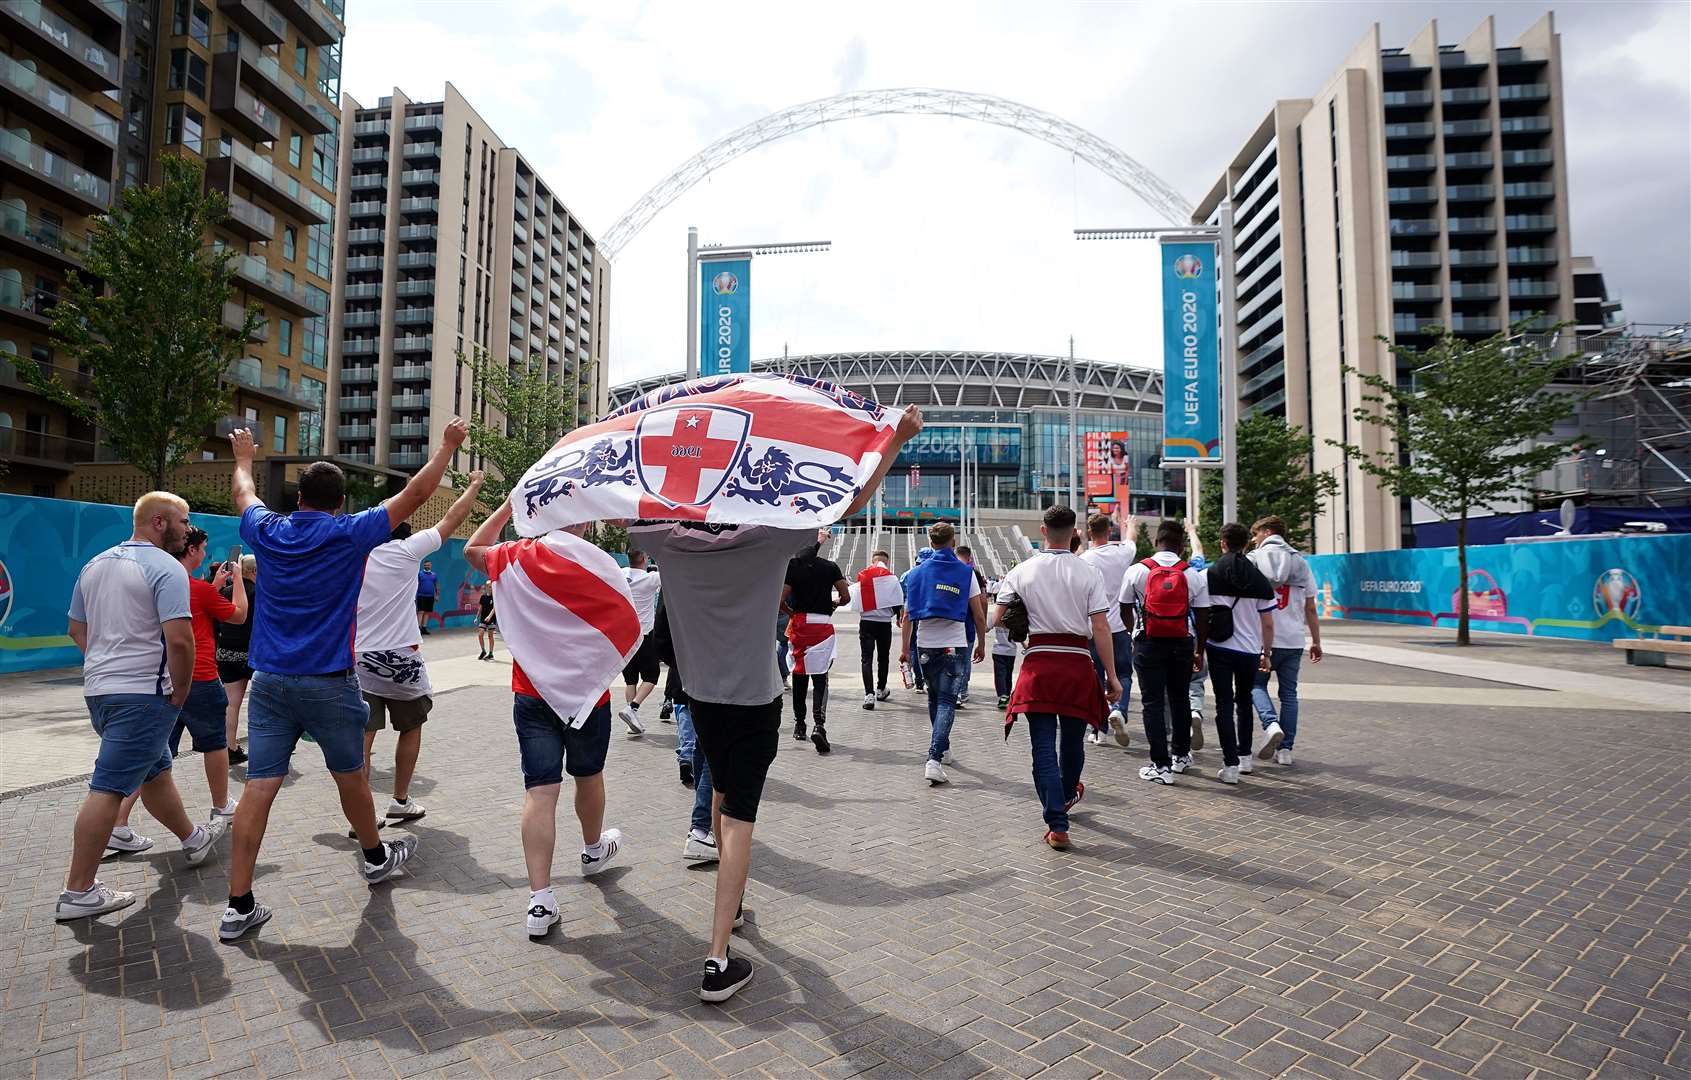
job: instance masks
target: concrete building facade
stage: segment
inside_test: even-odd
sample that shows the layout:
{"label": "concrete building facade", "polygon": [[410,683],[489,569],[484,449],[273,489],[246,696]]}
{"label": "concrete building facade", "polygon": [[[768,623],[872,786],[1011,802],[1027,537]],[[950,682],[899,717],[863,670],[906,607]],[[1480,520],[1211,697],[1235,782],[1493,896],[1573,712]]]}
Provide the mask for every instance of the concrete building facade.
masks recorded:
{"label": "concrete building facade", "polygon": [[595,240],[516,149],[507,145],[449,82],[442,100],[416,103],[397,89],[371,109],[346,96],[342,103],[341,189],[346,193],[338,214],[337,276],[332,303],[330,393],[337,417],[327,437],[329,452],[347,461],[401,470],[419,467],[453,415],[491,417],[466,361],[480,350],[500,364],[542,364],[549,378],[567,387],[580,417],[591,419],[604,410],[609,266]]}
{"label": "concrete building facade", "polygon": [[1358,372],[1397,379],[1396,362],[1385,340],[1413,346],[1435,325],[1477,339],[1531,317],[1538,326],[1574,318],[1559,38],[1548,13],[1511,44],[1499,44],[1489,17],[1458,44],[1441,44],[1437,23],[1431,23],[1405,47],[1384,47],[1377,24],[1314,97],[1276,102],[1195,210],[1194,221],[1213,223],[1222,200],[1232,199],[1237,254],[1236,311],[1241,408],[1278,414],[1315,435],[1314,469],[1336,475],[1340,491],[1317,520],[1316,551],[1347,552],[1400,546],[1410,520],[1405,507],[1327,443],[1328,438],[1374,450],[1385,448],[1380,430],[1352,418],[1365,390]]}

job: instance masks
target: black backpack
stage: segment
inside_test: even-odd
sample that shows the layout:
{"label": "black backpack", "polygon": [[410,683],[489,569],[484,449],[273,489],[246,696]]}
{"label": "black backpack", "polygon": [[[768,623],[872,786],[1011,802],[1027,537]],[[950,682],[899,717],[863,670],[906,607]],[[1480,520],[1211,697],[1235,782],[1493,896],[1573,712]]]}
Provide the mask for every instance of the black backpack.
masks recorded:
{"label": "black backpack", "polygon": [[1207,633],[1207,642],[1229,640],[1234,634],[1234,610],[1238,598],[1234,598],[1232,602],[1224,604],[1216,603],[1209,608],[1209,617]]}
{"label": "black backpack", "polygon": [[1024,601],[1018,596],[1006,603],[1000,605],[1000,624],[1005,628],[1012,642],[1025,642],[1030,632],[1029,615]]}

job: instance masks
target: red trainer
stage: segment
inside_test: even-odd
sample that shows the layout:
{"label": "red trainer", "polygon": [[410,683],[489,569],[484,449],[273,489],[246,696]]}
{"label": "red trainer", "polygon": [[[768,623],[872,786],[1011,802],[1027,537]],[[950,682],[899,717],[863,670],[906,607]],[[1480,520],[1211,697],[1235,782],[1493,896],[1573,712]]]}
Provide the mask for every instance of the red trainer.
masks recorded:
{"label": "red trainer", "polygon": [[1066,803],[1065,810],[1070,810],[1084,798],[1085,792],[1085,787],[1084,782],[1078,781],[1075,794]]}
{"label": "red trainer", "polygon": [[1044,842],[1054,850],[1065,851],[1070,848],[1070,840],[1067,832],[1048,831],[1044,836]]}

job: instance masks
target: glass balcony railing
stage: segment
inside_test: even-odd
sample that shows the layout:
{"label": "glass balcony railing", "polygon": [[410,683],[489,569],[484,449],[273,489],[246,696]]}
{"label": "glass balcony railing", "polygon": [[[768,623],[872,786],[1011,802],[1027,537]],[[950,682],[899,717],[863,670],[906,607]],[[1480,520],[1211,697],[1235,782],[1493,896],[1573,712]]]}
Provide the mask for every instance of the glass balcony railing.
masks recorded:
{"label": "glass balcony railing", "polygon": [[289,72],[285,71],[277,58],[259,49],[252,41],[233,34],[226,34],[221,43],[222,51],[239,53],[243,63],[251,67],[286,97],[299,112],[315,120],[320,133],[334,130],[338,118]]}
{"label": "glass balcony railing", "polygon": [[1531,134],[1544,133],[1551,130],[1551,119],[1546,116],[1524,116],[1522,117],[1507,117],[1502,119],[1499,126],[1499,131],[1504,134]]}
{"label": "glass balcony railing", "polygon": [[1476,119],[1471,120],[1445,121],[1442,126],[1442,133],[1446,138],[1490,135],[1491,129],[1490,120]]}
{"label": "glass balcony railing", "polygon": [[432,351],[432,335],[412,335],[394,339],[393,347],[394,352]]}
{"label": "glass balcony railing", "polygon": [[354,136],[374,135],[379,134],[386,135],[391,133],[391,122],[386,119],[372,119],[370,120],[356,121],[353,125],[353,132]]}
{"label": "glass balcony railing", "polygon": [[1504,224],[1507,231],[1514,232],[1551,231],[1555,228],[1556,220],[1554,215],[1507,215],[1504,219]]}
{"label": "glass balcony railing", "polygon": [[373,395],[342,395],[339,400],[339,408],[346,411],[370,411],[375,409],[375,399]]}
{"label": "glass balcony railing", "polygon": [[1503,151],[1502,156],[1502,164],[1506,167],[1547,165],[1551,163],[1553,159],[1552,151],[1545,149]]}
{"label": "glass balcony railing", "polygon": [[1484,103],[1490,100],[1489,89],[1482,87],[1472,88],[1448,88],[1441,91],[1441,101],[1446,104],[1475,104]]}
{"label": "glass balcony railing", "polygon": [[78,63],[90,82],[99,85],[101,89],[114,89],[120,86],[121,71],[118,56],[98,43],[86,33],[37,0],[5,0],[0,6],[0,12],[27,26],[40,37],[52,43],[66,55]]}
{"label": "glass balcony railing", "polygon": [[1432,105],[1432,93],[1428,91],[1388,91],[1381,94],[1384,107],[1410,107]]}
{"label": "glass balcony railing", "polygon": [[1453,314],[1450,320],[1449,329],[1458,333],[1495,333],[1501,329],[1501,319],[1491,316],[1468,316],[1460,314]]}
{"label": "glass balcony railing", "polygon": [[383,266],[383,256],[377,255],[367,255],[365,256],[348,256],[345,264],[348,271],[356,272],[381,270]]}
{"label": "glass balcony railing", "polygon": [[379,377],[377,368],[372,367],[351,367],[343,368],[340,373],[340,380],[343,385],[358,385],[373,384],[377,382]]}
{"label": "glass balcony railing", "polygon": [[61,223],[44,219],[10,203],[0,204],[0,232],[58,252],[77,261],[85,260],[88,250],[88,238],[85,234],[65,228]]}
{"label": "glass balcony railing", "polygon": [[390,425],[390,436],[394,438],[415,438],[426,437],[429,433],[428,424],[420,422],[397,422]]}
{"label": "glass balcony railing", "polygon": [[1394,300],[1437,301],[1442,298],[1442,291],[1438,285],[1428,285],[1405,282],[1393,282],[1392,287],[1392,296]]}
{"label": "glass balcony railing", "polygon": [[279,170],[273,160],[252,150],[237,142],[231,140],[213,150],[213,159],[227,157],[269,187],[285,194],[294,202],[304,207],[322,223],[332,222],[335,218],[333,208],[327,200],[306,188],[294,177]]}
{"label": "glass balcony railing", "polygon": [[1437,220],[1429,219],[1390,219],[1390,233],[1395,236],[1429,236],[1436,235],[1439,230],[1439,224]]}
{"label": "glass balcony railing", "polygon": [[1387,139],[1403,139],[1426,138],[1433,134],[1434,128],[1430,122],[1416,122],[1412,123],[1392,123],[1384,125],[1384,134]]}
{"label": "glass balcony railing", "polygon": [[1529,198],[1546,198],[1554,196],[1554,185],[1549,182],[1516,182],[1503,185],[1503,194],[1506,199]]}
{"label": "glass balcony railing", "polygon": [[434,309],[430,307],[399,308],[395,313],[395,324],[399,326],[408,326],[432,324],[434,316]]}
{"label": "glass balcony railing", "polygon": [[430,197],[405,197],[400,200],[399,207],[401,213],[434,213],[439,211],[439,199]]}
{"label": "glass balcony railing", "polygon": [[419,450],[401,450],[390,452],[389,459],[390,465],[397,467],[412,467],[421,466],[426,460],[426,452]]}
{"label": "glass balcony railing", "polygon": [[1452,153],[1445,156],[1445,165],[1447,169],[1483,169],[1490,168],[1492,161],[1491,154],[1483,152],[1473,152],[1469,153]]}
{"label": "glass balcony railing", "polygon": [[116,146],[119,124],[117,118],[87,104],[74,93],[32,70],[10,56],[0,55],[0,80],[43,108],[57,114],[67,122],[107,144]]}
{"label": "glass balcony railing", "polygon": [[406,116],[404,123],[405,130],[410,131],[433,129],[438,130],[442,129],[443,123],[443,114],[435,113],[433,114]]}
{"label": "glass balcony railing", "polygon": [[1554,264],[1557,260],[1557,253],[1555,249],[1526,247],[1512,247],[1506,250],[1508,262],[1512,265],[1543,265]]}
{"label": "glass balcony railing", "polygon": [[425,409],[429,407],[431,396],[430,391],[426,390],[417,393],[392,395],[391,404],[394,409],[404,410],[411,409]]}
{"label": "glass balcony railing", "polygon": [[346,234],[347,242],[351,244],[381,244],[385,238],[385,230],[381,228],[361,228],[359,229],[349,229]]}
{"label": "glass balcony railing", "polygon": [[397,365],[393,370],[393,378],[397,381],[426,381],[432,378],[432,368],[425,364]]}
{"label": "glass balcony railing", "polygon": [[437,226],[429,224],[403,225],[398,232],[398,238],[402,241],[432,240],[437,238],[438,233]]}
{"label": "glass balcony railing", "polygon": [[60,187],[103,209],[110,205],[111,187],[109,182],[30,141],[10,131],[0,131],[0,155],[35,175],[52,180]]}
{"label": "glass balcony railing", "polygon": [[1559,288],[1555,282],[1530,279],[1510,278],[1508,285],[1509,297],[1514,298],[1552,298],[1559,295]]}
{"label": "glass balcony railing", "polygon": [[1495,232],[1496,228],[1496,219],[1492,217],[1461,217],[1449,219],[1447,227],[1449,232],[1456,234],[1481,234]]}
{"label": "glass balcony railing", "polygon": [[1449,258],[1452,267],[1495,266],[1499,260],[1496,252],[1490,249],[1462,249],[1452,248]]}
{"label": "glass balcony railing", "polygon": [[1499,288],[1495,282],[1474,282],[1452,281],[1450,288],[1450,294],[1453,300],[1489,300],[1496,299],[1499,294]]}
{"label": "glass balcony railing", "polygon": [[374,437],[374,425],[356,423],[338,425],[337,434],[340,439],[347,440],[368,440]]}
{"label": "glass balcony railing", "polygon": [[1500,101],[1545,100],[1550,96],[1550,88],[1548,84],[1541,83],[1527,84],[1503,85],[1498,88],[1498,97]]}
{"label": "glass balcony railing", "polygon": [[397,285],[396,294],[401,297],[432,296],[435,290],[434,280],[424,280],[402,281]]}
{"label": "glass balcony railing", "polygon": [[1494,192],[1493,186],[1489,184],[1469,184],[1467,185],[1449,185],[1446,190],[1446,198],[1448,202],[1466,202],[1489,201],[1493,198]]}
{"label": "glass balcony railing", "polygon": [[359,311],[355,312],[347,312],[342,318],[343,327],[360,328],[374,327],[380,324],[380,313],[375,311]]}

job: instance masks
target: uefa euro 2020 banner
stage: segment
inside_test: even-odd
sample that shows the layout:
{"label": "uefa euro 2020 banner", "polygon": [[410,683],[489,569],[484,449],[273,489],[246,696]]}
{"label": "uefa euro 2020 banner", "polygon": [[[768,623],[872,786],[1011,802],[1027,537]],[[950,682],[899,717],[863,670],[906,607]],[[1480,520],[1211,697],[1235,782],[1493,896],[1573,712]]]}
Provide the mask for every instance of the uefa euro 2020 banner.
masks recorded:
{"label": "uefa euro 2020 banner", "polygon": [[1165,374],[1163,457],[1172,460],[1206,460],[1220,457],[1220,391],[1216,309],[1217,299],[1215,243],[1207,241],[1165,240],[1160,243],[1162,286]]}
{"label": "uefa euro 2020 banner", "polygon": [[1467,589],[1471,624],[1475,630],[1603,641],[1656,633],[1662,626],[1691,626],[1691,533],[1477,546],[1468,548],[1468,581],[1460,581],[1455,547],[1309,556],[1317,587],[1316,606],[1322,617],[1406,623],[1455,629],[1462,590]]}
{"label": "uefa euro 2020 banner", "polygon": [[699,266],[704,285],[701,290],[700,347],[699,373],[703,376],[750,372],[749,309],[750,257],[702,259]]}

